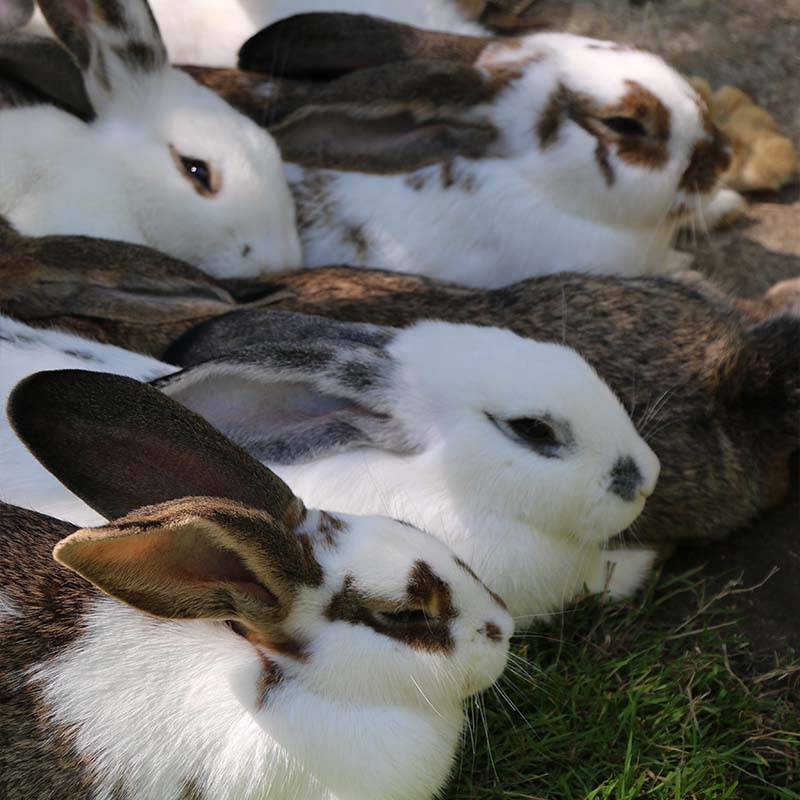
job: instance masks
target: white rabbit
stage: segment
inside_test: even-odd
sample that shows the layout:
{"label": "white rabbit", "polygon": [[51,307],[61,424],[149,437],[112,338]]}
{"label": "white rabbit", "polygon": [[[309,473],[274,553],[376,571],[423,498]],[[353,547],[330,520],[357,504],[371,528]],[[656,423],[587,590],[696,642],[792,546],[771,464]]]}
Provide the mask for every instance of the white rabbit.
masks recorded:
{"label": "white rabbit", "polygon": [[65,369],[78,369],[114,373],[148,381],[175,371],[175,367],[162,363],[151,357],[134,353],[108,344],[103,344],[71,334],[53,330],[35,329],[0,314],[0,407],[4,410],[0,421],[0,500],[33,509],[45,514],[82,525],[97,525],[106,521],[70,492],[29,454],[8,425],[4,411],[10,392],[19,381],[37,371]]}
{"label": "white rabbit", "polygon": [[342,323],[291,313],[236,312],[198,326],[166,353],[167,360],[187,366],[183,372],[157,380],[156,386],[207,418],[281,476],[305,502],[349,513],[385,514],[406,521],[441,538],[505,599],[520,627],[559,608],[584,588],[624,596],[634,592],[652,565],[655,553],[648,549],[604,550],[608,539],[633,524],[656,485],[660,461],[638,434],[614,393],[573,349],[522,338],[507,330],[424,321],[405,329]]}
{"label": "white rabbit", "polygon": [[[300,264],[300,251],[293,204],[275,142],[263,130],[178,69],[171,68],[158,30],[145,0],[41,0],[46,17],[83,72],[84,85],[96,117],[88,124],[48,104],[1,110],[0,117],[0,212],[24,235],[72,233],[147,244],[218,277],[249,276]],[[53,68],[53,94],[58,96],[59,73]]]}
{"label": "white rabbit", "polygon": [[0,622],[3,646],[0,650],[3,736],[0,748],[0,792],[4,798],[32,800],[124,797],[134,800],[378,800],[433,800],[450,774],[464,718],[463,700],[493,684],[504,668],[513,622],[501,602],[441,541],[393,520],[333,515],[307,509],[279,479],[190,412],[145,385],[114,375],[68,371],[36,374],[15,390],[10,406],[13,422],[37,456],[106,516],[117,520],[102,528],[81,530],[31,512],[0,504]]}
{"label": "white rabbit", "polygon": [[[467,20],[461,12],[457,0],[190,0],[149,0],[168,50],[174,62],[216,66],[235,66],[237,52],[242,43],[262,28],[278,20],[298,13],[331,11],[372,14],[425,28],[462,33],[479,33],[483,30],[477,23]],[[38,9],[27,30],[38,33],[47,33],[49,28]],[[26,7],[32,11],[33,1],[15,0],[20,7],[14,11],[13,18],[17,25],[27,20],[24,11]]]}
{"label": "white rabbit", "polygon": [[190,72],[268,128],[281,148],[296,201],[305,266],[343,263],[419,273],[476,286],[498,287],[526,277],[568,270],[627,275],[662,272],[681,263],[670,250],[678,225],[690,216],[701,216],[729,159],[726,143],[712,124],[705,103],[684,78],[654,54],[608,42],[560,33],[542,33],[509,40],[435,33],[364,16],[311,14],[279,22],[250,39],[240,51],[240,71],[194,69]]}
{"label": "white rabbit", "polygon": [[[380,514],[402,519],[441,538],[505,599],[521,627],[560,608],[584,588],[623,597],[636,591],[652,565],[655,551],[643,548],[605,550],[608,539],[633,523],[655,486],[661,465],[639,436],[617,398],[582,358],[569,348],[524,339],[506,330],[440,323],[421,323],[401,332],[387,327],[340,323],[295,313],[235,312],[190,330],[165,356],[166,361],[187,366],[183,371],[148,358],[138,372],[121,362],[135,378],[156,377],[157,387],[197,412],[283,477],[306,502],[346,513]],[[0,442],[0,496],[9,502],[83,524],[97,524],[97,516],[56,483],[7,429]],[[120,350],[94,344],[98,369],[117,371]],[[55,352],[48,367],[72,367],[75,363]],[[23,357],[28,373],[40,369],[41,358]],[[7,395],[24,367],[4,386]]]}

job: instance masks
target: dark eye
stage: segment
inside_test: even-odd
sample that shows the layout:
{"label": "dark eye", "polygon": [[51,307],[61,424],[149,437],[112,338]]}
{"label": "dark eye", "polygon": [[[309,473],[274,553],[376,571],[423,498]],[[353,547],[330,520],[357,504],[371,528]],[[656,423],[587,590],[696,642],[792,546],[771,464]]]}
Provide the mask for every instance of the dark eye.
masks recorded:
{"label": "dark eye", "polygon": [[384,625],[394,627],[413,627],[427,624],[429,618],[423,609],[406,609],[394,612],[382,611],[373,611],[373,614],[377,621]]}
{"label": "dark eye", "polygon": [[208,163],[202,160],[180,156],[180,160],[184,170],[189,178],[196,182],[204,191],[210,193],[212,192],[211,181],[211,175]]}
{"label": "dark eye", "polygon": [[540,418],[517,418],[509,420],[500,420],[489,415],[489,419],[495,424],[498,429],[510,438],[529,447],[546,456],[554,456],[562,445],[552,426]]}
{"label": "dark eye", "polygon": [[634,118],[619,116],[601,119],[604,125],[611,130],[621,135],[642,137],[647,135],[647,131],[643,124]]}

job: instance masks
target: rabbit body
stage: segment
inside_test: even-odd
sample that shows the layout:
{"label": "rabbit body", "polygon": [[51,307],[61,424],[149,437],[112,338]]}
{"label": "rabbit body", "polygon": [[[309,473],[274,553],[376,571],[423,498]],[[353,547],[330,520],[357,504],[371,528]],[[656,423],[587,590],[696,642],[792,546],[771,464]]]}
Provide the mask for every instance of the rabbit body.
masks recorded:
{"label": "rabbit body", "polygon": [[295,226],[294,208],[276,145],[270,136],[181,71],[171,68],[146,2],[129,3],[116,27],[106,21],[103,0],[92,0],[85,12],[48,2],[46,12],[82,70],[87,95],[97,118],[85,124],[53,105],[4,109],[0,115],[0,135],[3,156],[0,171],[0,212],[23,234],[81,234],[147,244],[218,277],[249,276],[300,263],[300,247]]}
{"label": "rabbit body", "polygon": [[[101,528],[79,530],[35,513],[0,504],[0,527],[8,556],[0,566],[0,623],[4,645],[0,660],[0,687],[14,701],[1,705],[0,788],[8,800],[124,794],[134,800],[181,800],[187,796],[225,800],[362,799],[428,800],[439,792],[450,772],[463,720],[463,700],[494,683],[504,667],[513,623],[504,606],[439,540],[392,520],[339,516],[306,509],[280,480],[195,416],[149,387],[117,376],[75,370],[35,374],[16,389],[8,407],[13,424],[30,449],[106,518],[124,517]],[[148,497],[158,503],[130,510]]]}

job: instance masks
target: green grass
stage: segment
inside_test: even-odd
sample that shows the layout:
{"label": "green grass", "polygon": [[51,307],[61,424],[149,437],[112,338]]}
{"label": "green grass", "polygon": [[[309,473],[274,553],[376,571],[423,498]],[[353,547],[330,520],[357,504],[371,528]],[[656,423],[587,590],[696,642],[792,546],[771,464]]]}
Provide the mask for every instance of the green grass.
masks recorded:
{"label": "green grass", "polygon": [[551,628],[541,628],[516,642],[513,662],[496,691],[482,698],[483,709],[473,707],[469,731],[448,800],[728,800],[800,800],[800,664],[791,652],[769,663],[754,661],[734,619],[718,608],[695,573],[653,583],[643,597],[624,605],[603,604],[595,598],[586,599]]}

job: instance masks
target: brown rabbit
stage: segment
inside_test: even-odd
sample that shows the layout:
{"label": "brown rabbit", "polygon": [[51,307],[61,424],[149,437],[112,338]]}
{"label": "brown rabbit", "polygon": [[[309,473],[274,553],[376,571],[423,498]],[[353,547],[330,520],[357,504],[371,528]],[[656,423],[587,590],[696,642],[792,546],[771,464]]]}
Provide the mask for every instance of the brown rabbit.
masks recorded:
{"label": "brown rabbit", "polygon": [[[282,276],[275,287],[294,293],[270,306],[339,319],[402,327],[424,318],[508,328],[525,337],[564,343],[578,350],[616,392],[662,463],[660,482],[636,526],[636,534],[645,541],[702,540],[720,538],[784,498],[788,487],[790,455],[797,450],[800,427],[800,317],[787,313],[768,316],[751,301],[747,320],[734,301],[692,272],[680,279],[599,277],[572,273],[535,278],[493,291],[467,289],[414,276],[381,271],[332,267]],[[258,312],[236,312],[206,323],[184,335],[164,356],[169,363],[188,365],[225,355],[263,337],[263,319]]]}

